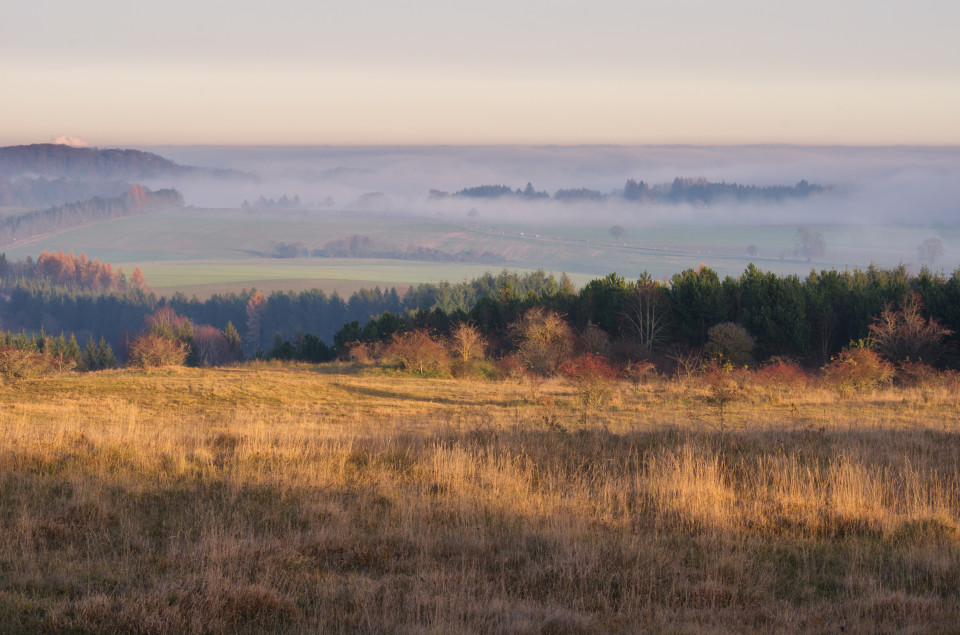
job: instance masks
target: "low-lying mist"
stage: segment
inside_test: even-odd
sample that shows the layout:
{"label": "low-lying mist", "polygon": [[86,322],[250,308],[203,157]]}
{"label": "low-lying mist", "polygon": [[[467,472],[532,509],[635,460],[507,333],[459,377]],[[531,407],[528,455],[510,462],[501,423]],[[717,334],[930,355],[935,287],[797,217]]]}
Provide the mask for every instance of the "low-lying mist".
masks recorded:
{"label": "low-lying mist", "polygon": [[[546,147],[219,147],[167,146],[145,148],[182,164],[215,168],[231,168],[256,174],[259,180],[227,181],[187,178],[175,184],[184,193],[187,204],[199,207],[239,207],[246,200],[250,205],[298,197],[298,206],[309,209],[355,209],[468,219],[497,222],[588,224],[621,223],[636,225],[688,224],[859,225],[953,225],[960,207],[960,147],[807,147],[785,146],[709,147],[682,146],[628,147],[612,146]],[[829,192],[802,199],[774,202],[691,204],[641,204],[616,197],[630,178],[652,185],[669,184],[677,177],[704,178],[708,181],[760,186],[792,186],[803,180],[832,188]],[[496,199],[449,197],[430,200],[430,190],[453,192],[481,185],[504,185],[521,190],[528,183],[552,196],[560,189],[586,188],[609,196],[604,201],[568,202],[501,197]]]}

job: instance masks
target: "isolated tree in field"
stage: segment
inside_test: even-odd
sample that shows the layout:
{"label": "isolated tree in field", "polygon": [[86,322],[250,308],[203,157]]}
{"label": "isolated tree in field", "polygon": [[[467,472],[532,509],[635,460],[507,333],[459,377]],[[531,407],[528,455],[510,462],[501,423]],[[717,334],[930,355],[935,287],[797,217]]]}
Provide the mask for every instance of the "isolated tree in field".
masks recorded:
{"label": "isolated tree in field", "polygon": [[826,253],[826,244],[822,233],[810,231],[807,227],[801,227],[797,229],[794,237],[795,247],[794,252],[796,256],[800,257],[809,262],[816,258],[823,257]]}
{"label": "isolated tree in field", "polygon": [[610,235],[614,238],[614,241],[622,241],[626,237],[628,233],[626,229],[619,225],[613,225],[609,230]]}
{"label": "isolated tree in field", "polygon": [[260,351],[260,339],[262,322],[266,311],[267,302],[261,291],[255,291],[249,299],[246,307],[247,325],[248,330],[247,335],[247,341]]}
{"label": "isolated tree in field", "polygon": [[898,362],[907,360],[933,363],[943,353],[943,342],[952,332],[933,318],[925,318],[922,313],[923,305],[919,295],[915,293],[907,293],[897,309],[888,304],[879,317],[869,326],[870,336],[877,351],[891,361]]}
{"label": "isolated tree in field", "polygon": [[942,241],[938,238],[926,238],[917,248],[918,256],[921,262],[929,264],[934,264],[936,260],[944,255],[944,249]]}
{"label": "isolated tree in field", "polygon": [[573,333],[568,324],[555,312],[534,306],[509,326],[509,332],[518,349],[517,354],[522,364],[535,373],[542,375],[554,374],[561,363],[569,358],[573,349]]}

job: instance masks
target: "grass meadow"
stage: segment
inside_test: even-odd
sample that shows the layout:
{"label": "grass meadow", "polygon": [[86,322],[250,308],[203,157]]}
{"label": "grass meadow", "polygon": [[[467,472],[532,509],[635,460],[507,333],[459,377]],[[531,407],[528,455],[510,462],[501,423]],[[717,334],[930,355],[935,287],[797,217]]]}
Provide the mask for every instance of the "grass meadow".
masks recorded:
{"label": "grass meadow", "polygon": [[605,631],[952,632],[960,622],[960,407],[955,386],[930,385],[842,395],[821,386],[748,385],[721,408],[695,380],[653,378],[619,385],[604,406],[583,412],[571,387],[559,379],[528,382],[423,378],[379,369],[333,364],[325,366],[252,364],[224,369],[125,370],[55,376],[0,388],[0,632],[479,632],[586,633]]}

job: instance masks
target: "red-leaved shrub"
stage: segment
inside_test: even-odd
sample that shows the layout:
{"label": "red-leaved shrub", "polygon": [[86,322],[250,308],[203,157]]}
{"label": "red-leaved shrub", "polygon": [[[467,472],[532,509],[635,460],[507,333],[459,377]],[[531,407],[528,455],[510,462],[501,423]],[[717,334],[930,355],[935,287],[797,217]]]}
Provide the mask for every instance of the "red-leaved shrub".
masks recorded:
{"label": "red-leaved shrub", "polygon": [[862,345],[853,345],[846,348],[823,369],[823,379],[827,385],[844,394],[856,391],[872,390],[879,386],[890,382],[894,375],[894,367],[877,353]]}

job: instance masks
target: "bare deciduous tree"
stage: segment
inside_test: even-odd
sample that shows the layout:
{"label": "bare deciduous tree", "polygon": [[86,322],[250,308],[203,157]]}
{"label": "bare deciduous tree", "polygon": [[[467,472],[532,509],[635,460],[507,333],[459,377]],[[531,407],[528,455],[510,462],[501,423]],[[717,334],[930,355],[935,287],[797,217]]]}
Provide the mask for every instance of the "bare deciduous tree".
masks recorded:
{"label": "bare deciduous tree", "polygon": [[876,349],[888,359],[895,362],[907,360],[933,362],[939,357],[943,350],[943,340],[953,332],[933,318],[925,318],[922,314],[923,305],[918,293],[907,293],[901,302],[900,307],[896,309],[888,305],[874,323],[869,326],[870,334]]}
{"label": "bare deciduous tree", "polygon": [[664,287],[645,273],[636,282],[628,286],[621,315],[622,319],[633,333],[642,347],[649,352],[664,339],[669,323],[667,317],[667,310],[668,304]]}
{"label": "bare deciduous tree", "polygon": [[560,364],[569,358],[573,349],[573,334],[568,324],[555,312],[538,307],[530,309],[509,327],[510,336],[517,343],[519,360],[532,372],[542,375],[550,375],[555,373]]}
{"label": "bare deciduous tree", "polygon": [[794,241],[795,245],[794,254],[810,263],[813,259],[823,257],[826,253],[826,244],[822,233],[818,232],[813,232],[805,227],[801,227],[796,230]]}
{"label": "bare deciduous tree", "polygon": [[936,260],[944,255],[944,249],[942,241],[938,238],[926,238],[917,248],[918,256],[921,262],[930,264],[934,264]]}
{"label": "bare deciduous tree", "polygon": [[487,344],[485,339],[478,328],[474,325],[465,323],[460,323],[452,330],[449,340],[449,347],[453,355],[462,362],[468,362],[475,359],[484,357]]}

